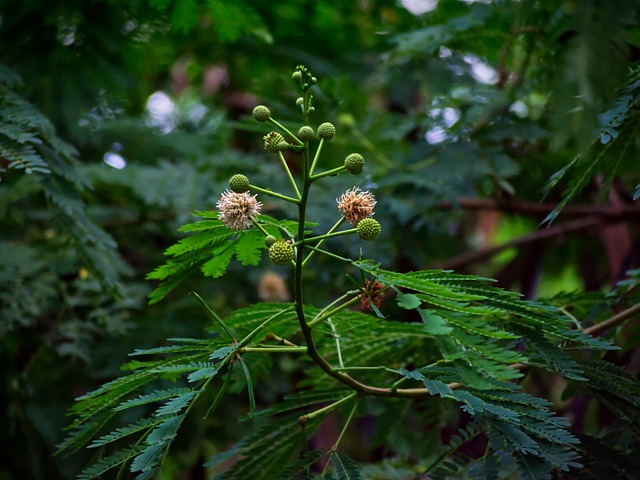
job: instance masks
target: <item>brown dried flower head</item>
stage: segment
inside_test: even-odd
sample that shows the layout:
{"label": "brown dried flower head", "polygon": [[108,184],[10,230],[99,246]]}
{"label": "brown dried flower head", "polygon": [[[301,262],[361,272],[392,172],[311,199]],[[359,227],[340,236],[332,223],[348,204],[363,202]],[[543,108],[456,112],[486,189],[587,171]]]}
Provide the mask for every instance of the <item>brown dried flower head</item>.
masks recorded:
{"label": "brown dried flower head", "polygon": [[384,292],[384,288],[382,284],[375,280],[374,281],[366,280],[364,288],[361,289],[360,300],[361,308],[364,310],[372,310],[371,304],[378,308],[381,306],[383,300]]}
{"label": "brown dried flower head", "polygon": [[377,202],[372,194],[367,191],[361,191],[355,186],[352,190],[347,190],[339,199],[335,199],[338,203],[338,208],[342,214],[351,225],[355,226],[363,219],[373,215],[373,209]]}
{"label": "brown dried flower head", "polygon": [[252,195],[248,192],[238,193],[227,190],[222,194],[220,199],[217,203],[219,214],[218,218],[229,228],[235,230],[243,230],[252,227],[255,216],[261,211],[262,203],[258,202],[255,195]]}

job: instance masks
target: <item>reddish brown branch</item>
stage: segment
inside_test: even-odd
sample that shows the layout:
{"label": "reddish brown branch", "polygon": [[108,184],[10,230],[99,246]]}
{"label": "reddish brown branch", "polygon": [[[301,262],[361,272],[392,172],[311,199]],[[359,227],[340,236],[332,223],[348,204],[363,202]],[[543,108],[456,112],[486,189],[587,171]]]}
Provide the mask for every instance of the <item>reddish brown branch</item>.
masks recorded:
{"label": "reddish brown branch", "polygon": [[441,269],[455,269],[490,257],[504,250],[515,247],[568,233],[574,232],[597,226],[603,224],[603,219],[596,217],[588,217],[575,220],[542,230],[538,230],[505,243],[475,251],[464,253],[435,266],[434,268]]}
{"label": "reddish brown branch", "polygon": [[[451,209],[460,208],[466,210],[484,210],[497,211],[511,213],[517,213],[539,217],[544,217],[554,210],[558,204],[549,203],[515,202],[478,198],[460,198],[454,202],[448,201],[435,205],[433,209]],[[572,204],[562,208],[562,216],[595,216],[609,220],[636,219],[640,218],[640,207],[633,205],[622,205],[618,206],[604,205]]]}

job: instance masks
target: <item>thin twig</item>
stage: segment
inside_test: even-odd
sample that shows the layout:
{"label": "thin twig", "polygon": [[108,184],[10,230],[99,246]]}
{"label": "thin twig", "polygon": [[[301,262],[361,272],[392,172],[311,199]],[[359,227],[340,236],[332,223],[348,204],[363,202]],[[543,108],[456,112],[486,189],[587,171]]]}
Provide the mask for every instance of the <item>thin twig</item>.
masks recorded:
{"label": "thin twig", "polygon": [[602,219],[595,217],[589,217],[572,221],[559,225],[530,233],[503,244],[489,247],[483,249],[462,254],[433,267],[437,269],[454,269],[480,261],[489,258],[502,251],[511,248],[572,232],[578,231],[597,226],[603,223]]}
{"label": "thin twig", "polygon": [[[518,201],[504,201],[485,198],[460,198],[453,201],[444,201],[429,208],[443,210],[460,208],[466,210],[484,210],[523,214],[538,217],[545,217],[551,212],[556,209],[558,205],[554,203],[537,203]],[[640,208],[634,205],[624,205],[616,206],[608,205],[573,204],[563,207],[562,216],[595,216],[609,220],[616,220],[640,218]]]}

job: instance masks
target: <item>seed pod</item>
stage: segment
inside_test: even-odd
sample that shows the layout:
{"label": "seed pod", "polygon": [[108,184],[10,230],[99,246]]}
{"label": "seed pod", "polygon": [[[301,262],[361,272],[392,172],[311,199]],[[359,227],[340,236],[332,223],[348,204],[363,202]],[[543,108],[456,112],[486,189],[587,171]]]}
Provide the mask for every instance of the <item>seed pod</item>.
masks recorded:
{"label": "seed pod", "polygon": [[365,161],[361,154],[356,153],[352,153],[345,158],[344,164],[347,170],[352,174],[357,175],[361,173],[365,164]]}
{"label": "seed pod", "polygon": [[374,240],[378,237],[381,232],[381,227],[380,223],[376,220],[372,218],[365,218],[358,223],[357,227],[357,232],[361,239],[369,241]]}
{"label": "seed pod", "polygon": [[309,141],[314,139],[315,135],[315,134],[312,128],[308,126],[304,126],[299,129],[298,133],[298,137],[303,141]]}
{"label": "seed pod", "polygon": [[326,122],[321,124],[318,128],[317,133],[319,138],[329,141],[335,136],[336,132],[335,126],[328,122]]}
{"label": "seed pod", "polygon": [[269,235],[265,237],[265,245],[266,243],[267,247],[271,247],[274,243],[275,244],[277,240],[276,237],[272,235]]}
{"label": "seed pod", "polygon": [[277,240],[269,249],[269,257],[274,264],[279,265],[285,265],[292,261],[294,256],[294,251],[292,246],[289,242],[282,240]]}
{"label": "seed pod", "polygon": [[266,106],[262,105],[257,105],[253,110],[253,116],[257,121],[262,122],[269,120],[270,116],[270,111]]}
{"label": "seed pod", "polygon": [[248,178],[244,175],[240,174],[235,174],[230,178],[229,183],[229,188],[234,192],[239,193],[243,193],[249,190],[250,183]]}

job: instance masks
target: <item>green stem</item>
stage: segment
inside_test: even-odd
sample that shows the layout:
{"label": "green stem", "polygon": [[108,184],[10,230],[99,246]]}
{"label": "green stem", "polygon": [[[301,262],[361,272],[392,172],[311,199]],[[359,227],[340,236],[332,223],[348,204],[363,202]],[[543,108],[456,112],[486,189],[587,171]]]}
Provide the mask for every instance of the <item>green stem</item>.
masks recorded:
{"label": "green stem", "polygon": [[339,400],[334,403],[315,411],[303,416],[299,417],[299,422],[304,423],[309,420],[316,417],[324,414],[329,413],[335,410],[344,404],[349,402],[357,396],[357,392],[354,392]]}
{"label": "green stem", "polygon": [[321,478],[323,478],[330,464],[331,456],[336,452],[341,441],[347,429],[351,422],[356,411],[358,406],[358,402],[355,402],[347,419],[336,441],[332,447],[330,451],[330,455],[321,474]]}
{"label": "green stem", "polygon": [[347,299],[351,294],[357,293],[357,291],[349,291],[323,308],[323,309],[313,318],[316,319],[322,315],[328,310],[336,305],[342,301]]}
{"label": "green stem", "polygon": [[360,301],[360,297],[357,296],[328,312],[325,313],[325,314],[313,319],[311,322],[308,322],[308,328],[312,328],[319,323],[335,314],[344,309]]}
{"label": "green stem", "polygon": [[223,320],[214,312],[202,298],[200,295],[193,291],[190,293],[195,296],[198,301],[203,305],[210,315],[222,328],[232,341],[236,338],[235,337],[231,330],[227,327]]}
{"label": "green stem", "polygon": [[338,363],[341,368],[344,368],[344,365],[341,352],[340,340],[340,336],[337,331],[333,322],[332,322],[330,318],[326,320],[332,330],[332,334],[335,340],[336,344],[336,348],[338,359]]}
{"label": "green stem", "polygon": [[326,234],[308,238],[301,242],[297,242],[293,245],[296,246],[304,242],[305,243],[314,242],[330,238],[346,235],[354,233],[357,233],[357,229],[355,228],[344,230],[344,231],[328,233]]}
{"label": "green stem", "polygon": [[324,142],[324,138],[321,138],[312,163],[309,171],[309,175],[312,179],[313,177],[313,173],[318,161]]}
{"label": "green stem", "polygon": [[286,313],[293,311],[294,307],[293,306],[278,312],[270,317],[258,326],[251,332],[236,346],[235,353],[236,353],[246,346],[251,340],[267,326],[270,322],[274,320],[278,317]]}
{"label": "green stem", "polygon": [[400,374],[399,370],[394,369],[384,366],[355,366],[353,367],[346,367],[334,368],[334,371],[351,371],[349,370],[358,371],[385,371],[396,374]]}
{"label": "green stem", "polygon": [[300,200],[290,197],[286,196],[270,190],[266,189],[250,184],[250,189],[271,196],[291,203],[298,204]]}
{"label": "green stem", "polygon": [[284,132],[288,134],[296,143],[297,144],[301,146],[304,145],[302,141],[285,127],[278,122],[272,118],[270,116],[269,121]]}
{"label": "green stem", "polygon": [[315,252],[321,253],[346,263],[353,264],[353,260],[345,258],[322,249],[308,245],[300,245],[311,250]]}
{"label": "green stem", "polygon": [[[330,234],[336,231],[346,219],[343,215],[326,234]],[[314,255],[315,251],[311,251],[305,260],[303,261],[302,266],[304,267],[309,260]],[[316,246],[316,248],[319,248],[324,242],[324,240],[321,240]]]}
{"label": "green stem", "polygon": [[[399,386],[407,380],[408,380],[408,378],[403,376],[403,377],[398,380],[395,382],[390,386],[390,390],[395,392]],[[398,373],[400,372],[395,372]]]}
{"label": "green stem", "polygon": [[265,237],[270,235],[263,226],[256,221],[256,220],[252,218],[252,222],[265,236]]}
{"label": "green stem", "polygon": [[343,165],[327,171],[326,171],[316,175],[311,176],[311,181],[315,181],[326,176],[337,175],[346,171],[346,167]]}
{"label": "green stem", "polygon": [[293,177],[284,157],[281,151],[278,151],[278,155],[283,166],[287,174],[290,181],[297,196],[299,200],[301,196],[296,183]]}
{"label": "green stem", "polygon": [[240,351],[242,352],[267,353],[307,353],[307,347],[300,347],[278,346],[273,346],[269,347],[245,347]]}

